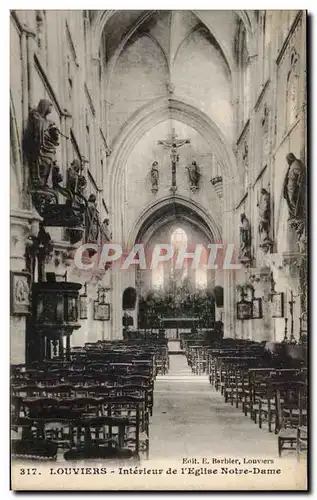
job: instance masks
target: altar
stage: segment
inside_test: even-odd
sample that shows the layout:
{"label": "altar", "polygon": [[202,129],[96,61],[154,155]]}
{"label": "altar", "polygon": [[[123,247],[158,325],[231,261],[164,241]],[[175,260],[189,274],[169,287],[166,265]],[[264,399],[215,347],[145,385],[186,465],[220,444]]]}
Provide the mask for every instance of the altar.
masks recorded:
{"label": "altar", "polygon": [[180,337],[180,333],[190,332],[192,328],[198,328],[200,319],[196,317],[163,317],[161,320],[162,326],[165,330],[166,334],[166,338],[170,340],[178,340]]}

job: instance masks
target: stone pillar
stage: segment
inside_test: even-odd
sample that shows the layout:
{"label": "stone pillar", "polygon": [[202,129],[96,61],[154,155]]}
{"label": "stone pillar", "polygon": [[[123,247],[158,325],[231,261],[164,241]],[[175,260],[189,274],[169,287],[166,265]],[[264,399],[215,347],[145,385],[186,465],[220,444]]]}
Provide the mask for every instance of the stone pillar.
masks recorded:
{"label": "stone pillar", "polygon": [[[130,268],[125,271],[123,271],[123,292],[126,288],[131,287],[135,289],[136,289],[136,273],[138,272],[137,268],[138,267],[134,265],[129,267]],[[137,301],[135,307],[133,310],[131,309],[127,311],[129,315],[133,318],[133,328],[137,328],[138,322],[138,314]],[[123,295],[122,293],[121,301],[122,303],[122,299]],[[123,315],[123,311],[122,309],[122,313]]]}
{"label": "stone pillar", "polygon": [[31,31],[26,29],[27,43],[26,42],[27,48],[27,60],[28,82],[28,103],[30,109],[36,106],[35,98],[34,93],[34,70],[35,72],[34,63],[34,54],[36,51],[36,34]]}
{"label": "stone pillar", "polygon": [[[26,271],[26,264],[25,255],[29,235],[37,236],[39,228],[39,223],[41,219],[37,214],[31,211],[26,211],[17,209],[11,211],[10,218],[10,267],[12,275],[22,271]],[[10,322],[11,347],[10,358],[12,364],[25,363],[26,326],[26,315],[15,315],[11,309]],[[14,288],[10,290],[11,300],[14,300]]]}
{"label": "stone pillar", "polygon": [[223,314],[224,330],[224,337],[236,337],[235,318],[235,294],[234,296],[235,288],[235,278],[232,270],[225,273],[224,286],[224,310]]}
{"label": "stone pillar", "polygon": [[[224,301],[223,319],[224,325],[224,337],[236,337],[236,316],[235,311],[236,311],[235,288],[235,270],[231,269],[224,269],[223,272]],[[226,246],[226,243],[232,244],[233,240],[231,237],[231,222],[233,215],[233,211],[229,210],[223,213],[223,242]]]}
{"label": "stone pillar", "polygon": [[93,92],[95,104],[98,110],[99,110],[100,106],[99,105],[99,100],[98,100],[100,96],[99,93],[99,75],[100,61],[99,57],[95,55],[96,56],[92,56],[91,60],[92,74],[92,79],[91,81]]}
{"label": "stone pillar", "polygon": [[301,139],[302,141],[300,155],[301,160],[307,165],[307,134],[306,130],[307,126],[307,93],[306,84],[307,80],[306,59],[306,47],[307,43],[306,24],[306,14],[304,11],[302,14],[301,47],[300,48],[300,58],[303,69],[300,73],[300,100],[301,120],[300,124],[301,132]]}
{"label": "stone pillar", "polygon": [[122,338],[122,318],[123,314],[122,305],[122,296],[124,288],[123,283],[122,276],[122,272],[118,269],[113,273],[112,288],[111,299],[112,305],[111,338],[116,339]]}

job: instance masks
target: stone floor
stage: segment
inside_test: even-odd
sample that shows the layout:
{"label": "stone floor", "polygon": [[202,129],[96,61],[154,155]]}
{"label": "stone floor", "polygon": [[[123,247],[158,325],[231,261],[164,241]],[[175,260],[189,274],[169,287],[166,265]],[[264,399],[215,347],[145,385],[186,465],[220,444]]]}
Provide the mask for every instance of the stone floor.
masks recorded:
{"label": "stone floor", "polygon": [[181,355],[170,355],[170,370],[168,375],[158,377],[155,383],[154,408],[150,426],[150,459],[162,459],[166,457],[208,457],[212,456],[229,457],[240,456],[253,457],[277,457],[277,437],[264,429],[260,430],[249,417],[245,417],[240,408],[238,409],[225,402],[222,396],[212,388],[206,375],[201,376],[193,375],[187,364],[185,356]]}

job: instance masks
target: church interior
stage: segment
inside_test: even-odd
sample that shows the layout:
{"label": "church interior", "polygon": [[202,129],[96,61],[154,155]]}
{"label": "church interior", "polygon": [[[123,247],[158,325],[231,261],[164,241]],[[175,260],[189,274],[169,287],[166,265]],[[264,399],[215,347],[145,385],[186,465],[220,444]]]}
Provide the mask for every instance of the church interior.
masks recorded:
{"label": "church interior", "polygon": [[[296,457],[305,459],[307,451],[307,346],[306,115],[306,15],[304,11],[226,10],[13,10],[10,14],[10,246],[10,293],[11,417],[12,457],[20,459],[61,460],[118,459],[130,463],[167,457],[236,456]],[[124,256],[137,249],[131,266],[110,258],[119,245]],[[158,245],[173,255],[151,266],[147,263]],[[217,244],[219,265],[208,265]],[[176,256],[186,251],[191,254],[178,267]],[[96,260],[103,248],[107,248],[109,260]],[[202,250],[198,266],[192,264],[197,247]],[[220,265],[231,247],[230,266]],[[75,265],[79,254],[82,266]]]}

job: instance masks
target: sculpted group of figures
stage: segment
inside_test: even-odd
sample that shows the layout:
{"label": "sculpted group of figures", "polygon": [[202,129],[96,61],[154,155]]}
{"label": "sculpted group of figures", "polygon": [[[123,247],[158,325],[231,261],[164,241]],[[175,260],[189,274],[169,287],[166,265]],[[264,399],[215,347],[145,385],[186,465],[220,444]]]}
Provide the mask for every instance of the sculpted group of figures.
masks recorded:
{"label": "sculpted group of figures", "polygon": [[[306,170],[305,166],[301,160],[297,159],[293,153],[289,153],[286,157],[288,168],[284,181],[283,190],[283,195],[288,207],[289,217],[288,221],[291,228],[295,229],[299,243],[305,238],[306,216]],[[273,242],[270,237],[271,217],[271,207],[270,194],[266,189],[262,188],[260,192],[260,199],[258,205],[258,229],[260,240],[260,247],[266,253],[272,250]],[[240,239],[239,260],[247,266],[250,265],[252,257],[251,253],[251,225],[244,212],[240,217],[241,222],[240,229]]]}
{"label": "sculpted group of figures", "polygon": [[[192,161],[192,164],[186,167],[188,174],[188,179],[190,188],[192,192],[196,192],[199,188],[199,184],[201,176],[200,169],[196,162],[197,161]],[[154,195],[158,190],[159,184],[159,166],[157,161],[154,161],[152,165],[150,174],[152,187],[151,190]]]}
{"label": "sculpted group of figures", "polygon": [[[63,178],[56,160],[56,153],[61,133],[57,126],[48,117],[52,110],[52,103],[46,99],[40,99],[37,108],[30,111],[28,122],[24,137],[23,148],[29,169],[29,183],[33,204],[48,225],[59,225],[71,228],[72,234],[79,233],[80,238],[84,228],[86,242],[96,242],[101,231],[106,240],[110,241],[111,237],[108,217],[101,223],[95,194],[90,194],[87,200],[85,194],[87,187],[87,182],[84,172],[84,159],[75,158],[67,169],[66,186],[62,186]],[[65,205],[57,201],[59,192],[66,200]]]}

